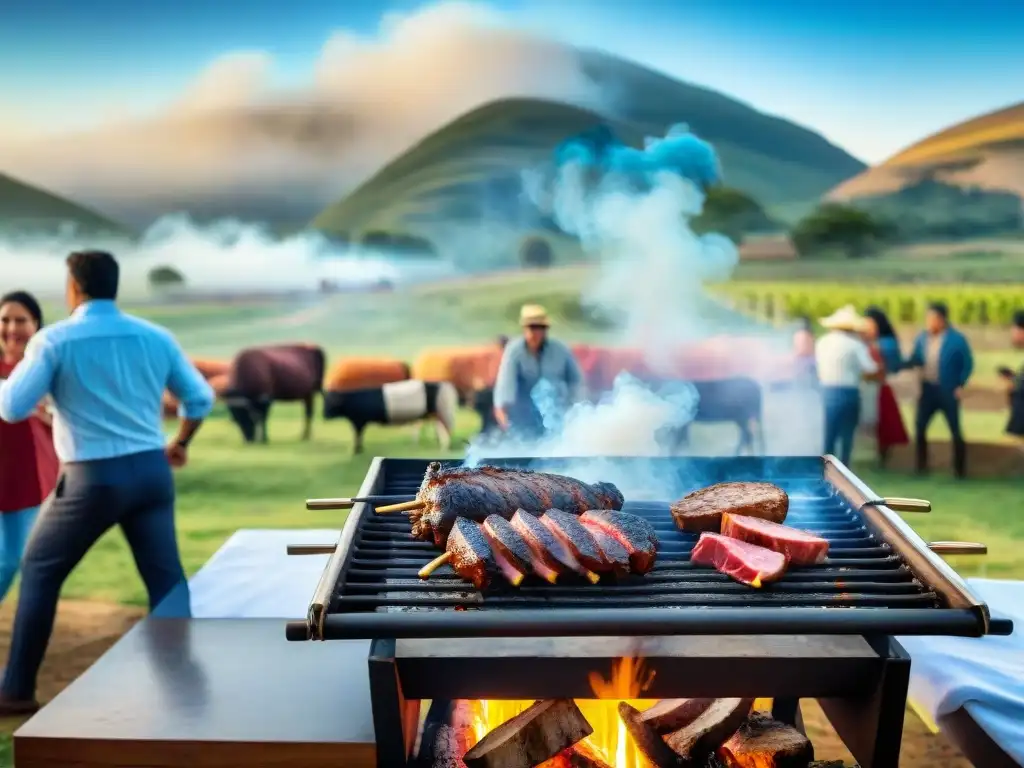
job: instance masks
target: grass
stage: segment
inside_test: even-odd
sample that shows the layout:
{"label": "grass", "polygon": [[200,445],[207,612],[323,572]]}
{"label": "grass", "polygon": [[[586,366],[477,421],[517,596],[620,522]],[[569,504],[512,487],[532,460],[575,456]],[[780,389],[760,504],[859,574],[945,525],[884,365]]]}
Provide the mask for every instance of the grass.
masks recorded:
{"label": "grass", "polygon": [[127,234],[126,229],[95,212],[68,200],[0,173],[0,231],[8,229],[16,233],[29,232],[51,232],[63,223],[70,223],[87,232],[103,232],[117,234]]}

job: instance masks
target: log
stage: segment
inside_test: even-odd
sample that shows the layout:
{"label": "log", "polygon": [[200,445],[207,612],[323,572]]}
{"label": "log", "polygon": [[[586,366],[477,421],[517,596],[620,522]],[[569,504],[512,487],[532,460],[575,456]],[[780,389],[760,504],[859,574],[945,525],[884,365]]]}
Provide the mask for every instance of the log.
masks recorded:
{"label": "log", "polygon": [[462,759],[467,768],[533,768],[557,755],[593,733],[593,729],[572,699],[551,699],[538,701],[518,715],[503,723],[484,736]]}
{"label": "log", "polygon": [[792,726],[773,719],[768,713],[751,713],[739,728],[717,751],[718,757],[727,768],[807,768],[814,758],[813,746],[806,736]]}
{"label": "log", "polygon": [[585,740],[569,748],[553,758],[541,764],[538,768],[613,768],[604,759],[602,755]]}
{"label": "log", "polygon": [[689,725],[664,737],[665,742],[674,753],[684,760],[699,760],[714,752],[742,725],[753,707],[754,699],[727,698],[718,699]]}
{"label": "log", "polygon": [[466,701],[448,702],[432,702],[425,724],[417,757],[417,765],[421,768],[467,768],[461,759],[472,743],[473,733],[472,729],[473,717],[470,706]]}
{"label": "log", "polygon": [[679,768],[688,764],[667,745],[664,739],[647,723],[643,721],[641,712],[626,702],[619,702],[618,707],[618,713],[633,741],[637,749],[657,768]]}
{"label": "log", "polygon": [[711,706],[715,699],[709,698],[663,699],[642,712],[641,720],[660,734],[667,734],[681,729],[689,725]]}

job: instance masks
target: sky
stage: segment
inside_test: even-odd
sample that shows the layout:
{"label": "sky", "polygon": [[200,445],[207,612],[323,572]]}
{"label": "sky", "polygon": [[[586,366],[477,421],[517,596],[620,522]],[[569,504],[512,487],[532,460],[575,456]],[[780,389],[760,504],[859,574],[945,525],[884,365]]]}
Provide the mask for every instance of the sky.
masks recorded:
{"label": "sky", "polygon": [[[610,0],[494,0],[489,3],[505,23],[577,45],[607,50],[695,83],[719,90],[761,109],[811,127],[866,162],[877,163],[910,144],[953,123],[1024,100],[1024,0]],[[254,51],[272,55],[274,81],[284,89],[308,79],[327,37],[340,30],[373,37],[387,12],[412,12],[424,4],[413,0],[179,0],[173,3],[143,0],[0,0],[0,132],[24,136],[78,129],[157,111],[176,99],[210,63],[227,54]]]}

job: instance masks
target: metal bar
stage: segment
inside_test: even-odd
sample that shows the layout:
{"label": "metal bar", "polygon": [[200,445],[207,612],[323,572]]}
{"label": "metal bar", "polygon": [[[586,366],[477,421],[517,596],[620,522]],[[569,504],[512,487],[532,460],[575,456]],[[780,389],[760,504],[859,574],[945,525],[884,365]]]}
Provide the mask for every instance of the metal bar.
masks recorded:
{"label": "metal bar", "polygon": [[512,637],[575,636],[619,636],[625,628],[634,636],[668,635],[747,634],[852,634],[937,635],[977,637],[982,634],[976,613],[970,609],[826,608],[700,608],[678,609],[644,608],[572,609],[559,610],[429,611],[333,614],[323,617],[323,639]]}
{"label": "metal bar", "polygon": [[325,554],[333,554],[336,549],[336,545],[288,545],[286,549],[287,555],[292,556],[320,555]]}
{"label": "metal bar", "polygon": [[729,607],[770,607],[775,610],[813,606],[841,608],[852,607],[937,608],[938,596],[932,592],[916,592],[912,594],[862,594],[854,592],[841,592],[830,594],[759,593],[748,588],[747,593],[719,594],[702,591],[670,594],[616,595],[587,595],[583,589],[577,595],[567,594],[548,596],[539,590],[530,595],[505,594],[484,596],[477,592],[452,592],[447,595],[344,595],[337,598],[340,612],[367,610],[383,607],[416,609],[447,607],[453,609],[475,607],[487,610],[515,609],[517,613],[526,610],[548,610],[574,608],[593,608],[599,610],[630,607],[715,609]]}
{"label": "metal bar", "polygon": [[406,766],[412,752],[417,732],[420,701],[417,697],[407,697],[404,692],[395,661],[395,640],[377,640],[371,644],[368,659],[369,680],[372,715],[376,737],[377,765],[381,768],[398,768]]}
{"label": "metal bar", "polygon": [[953,569],[937,555],[930,551],[927,544],[913,529],[888,507],[876,504],[865,504],[870,500],[877,499],[878,495],[873,492],[834,456],[825,456],[825,478],[856,507],[861,509],[865,522],[897,551],[918,579],[936,591],[950,608],[970,610],[974,613],[982,635],[989,633],[990,617],[987,605],[974,596],[967,585]]}

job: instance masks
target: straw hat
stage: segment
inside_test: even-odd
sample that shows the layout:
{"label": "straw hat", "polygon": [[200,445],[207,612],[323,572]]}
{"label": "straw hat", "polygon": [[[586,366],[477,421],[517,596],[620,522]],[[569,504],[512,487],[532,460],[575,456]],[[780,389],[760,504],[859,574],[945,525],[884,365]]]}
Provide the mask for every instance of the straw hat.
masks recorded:
{"label": "straw hat", "polygon": [[524,327],[531,326],[539,326],[550,327],[550,322],[544,306],[530,304],[522,306],[520,314],[520,326]]}
{"label": "straw hat", "polygon": [[866,327],[866,320],[857,311],[853,305],[846,305],[827,317],[820,319],[820,324],[825,328],[829,330],[833,330],[853,332],[863,332]]}

